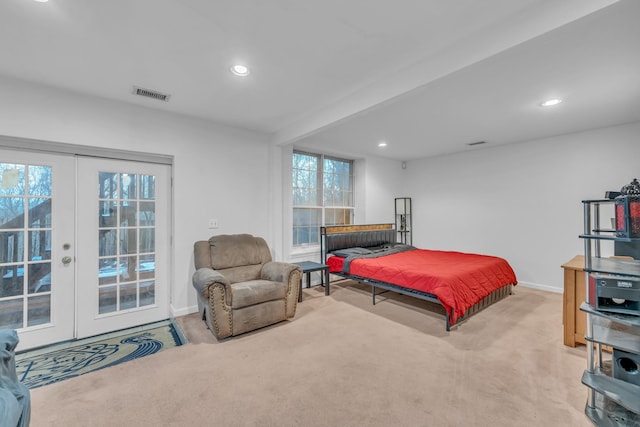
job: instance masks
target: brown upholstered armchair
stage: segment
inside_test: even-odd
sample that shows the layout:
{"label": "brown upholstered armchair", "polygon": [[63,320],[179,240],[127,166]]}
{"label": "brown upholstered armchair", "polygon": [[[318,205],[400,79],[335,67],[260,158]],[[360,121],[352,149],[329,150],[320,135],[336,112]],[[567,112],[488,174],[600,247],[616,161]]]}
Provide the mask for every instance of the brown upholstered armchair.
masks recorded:
{"label": "brown upholstered armchair", "polygon": [[193,286],[197,289],[199,310],[208,327],[218,339],[240,334],[279,322],[294,317],[296,309],[302,271],[299,266],[287,263],[272,261],[270,250],[264,239],[247,234],[213,236],[207,241],[197,241],[194,246],[194,256],[196,271],[193,277]]}

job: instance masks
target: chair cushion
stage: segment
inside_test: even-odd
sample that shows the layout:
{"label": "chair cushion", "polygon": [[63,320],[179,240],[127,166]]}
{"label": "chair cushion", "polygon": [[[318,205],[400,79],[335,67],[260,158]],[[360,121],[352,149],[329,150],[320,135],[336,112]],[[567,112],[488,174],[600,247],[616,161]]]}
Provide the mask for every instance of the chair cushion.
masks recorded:
{"label": "chair cushion", "polygon": [[252,265],[236,267],[226,269],[218,270],[230,283],[246,282],[252,280],[256,280],[261,278],[261,271],[264,265],[260,264]]}
{"label": "chair cushion", "polygon": [[[215,236],[209,239],[212,265],[213,269],[220,270],[235,267],[260,264],[264,262],[270,261],[270,259],[263,259],[266,257],[270,258],[270,253],[263,239],[255,237],[249,234],[237,234],[235,235],[221,235]],[[266,246],[266,254],[264,252],[265,248],[261,247]]]}
{"label": "chair cushion", "polygon": [[240,308],[268,301],[280,299],[284,299],[286,291],[284,283],[265,280],[251,280],[245,282],[235,283],[231,285],[233,294],[232,305],[232,309]]}

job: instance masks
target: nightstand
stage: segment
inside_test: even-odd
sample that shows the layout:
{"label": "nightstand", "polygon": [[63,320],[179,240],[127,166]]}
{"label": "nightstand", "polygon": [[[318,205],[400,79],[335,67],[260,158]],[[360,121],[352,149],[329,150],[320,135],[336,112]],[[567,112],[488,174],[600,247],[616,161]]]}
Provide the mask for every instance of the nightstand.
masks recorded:
{"label": "nightstand", "polygon": [[[330,289],[329,266],[325,264],[322,264],[310,261],[301,261],[303,262],[293,263],[294,264],[300,266],[303,272],[306,276],[307,288],[309,288],[311,284],[311,273],[317,271],[322,271],[321,278],[321,285],[325,287],[325,295],[330,295]],[[300,283],[298,302],[302,302],[302,279]]]}

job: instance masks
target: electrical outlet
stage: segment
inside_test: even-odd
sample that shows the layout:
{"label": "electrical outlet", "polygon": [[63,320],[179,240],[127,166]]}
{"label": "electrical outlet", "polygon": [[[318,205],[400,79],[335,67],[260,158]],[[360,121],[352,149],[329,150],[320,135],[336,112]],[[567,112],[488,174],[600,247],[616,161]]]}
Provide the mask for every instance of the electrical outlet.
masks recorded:
{"label": "electrical outlet", "polygon": [[214,218],[210,218],[212,219],[209,219],[208,228],[211,229],[217,228],[219,227],[218,222],[218,220]]}

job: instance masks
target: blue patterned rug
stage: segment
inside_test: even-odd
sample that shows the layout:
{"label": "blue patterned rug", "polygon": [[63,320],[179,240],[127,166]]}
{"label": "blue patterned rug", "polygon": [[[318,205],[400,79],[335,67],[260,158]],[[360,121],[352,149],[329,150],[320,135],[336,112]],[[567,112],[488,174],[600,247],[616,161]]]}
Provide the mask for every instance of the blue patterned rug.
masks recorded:
{"label": "blue patterned rug", "polygon": [[30,389],[39,387],[57,382],[155,353],[170,348],[182,345],[187,342],[184,335],[177,325],[170,321],[165,321],[154,324],[138,327],[89,339],[77,341],[26,352],[16,355],[16,371],[21,382]]}

